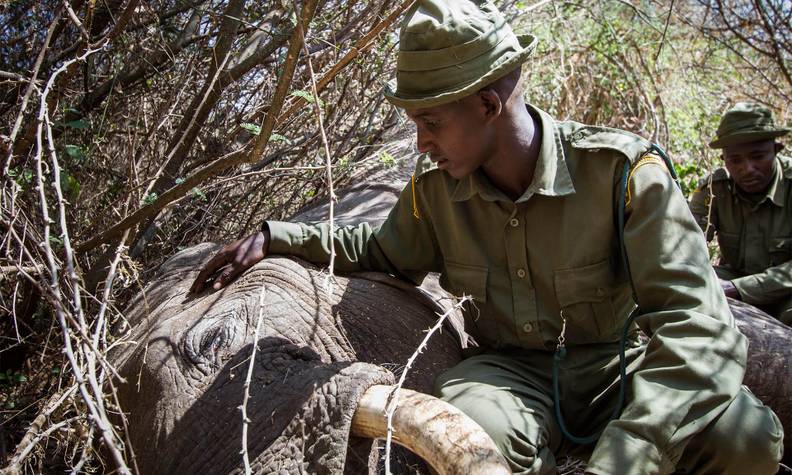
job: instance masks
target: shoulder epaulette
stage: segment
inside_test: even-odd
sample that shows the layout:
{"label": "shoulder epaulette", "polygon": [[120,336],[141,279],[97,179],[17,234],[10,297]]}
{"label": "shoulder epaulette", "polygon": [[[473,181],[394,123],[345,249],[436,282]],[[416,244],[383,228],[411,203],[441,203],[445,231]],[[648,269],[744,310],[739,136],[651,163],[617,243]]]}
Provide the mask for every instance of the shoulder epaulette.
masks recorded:
{"label": "shoulder epaulette", "polygon": [[711,180],[712,182],[729,180],[730,177],[727,170],[723,167],[719,168],[717,168],[712,174]]}
{"label": "shoulder epaulette", "polygon": [[781,155],[776,155],[781,165],[784,178],[792,178],[792,158],[785,156]]}
{"label": "shoulder epaulette", "polygon": [[611,128],[594,126],[580,126],[577,130],[573,131],[569,137],[570,144],[573,148],[589,150],[602,149],[613,150],[619,152],[625,156],[631,161],[635,161],[644,156],[651,147],[651,143],[647,140],[639,136],[626,131]]}
{"label": "shoulder epaulette", "polygon": [[[636,161],[631,162],[631,167],[627,178],[628,184],[632,180],[633,174],[640,168],[645,165],[652,164],[660,166],[664,171],[670,174],[670,170],[668,170],[668,166],[661,156],[653,151],[645,153]],[[626,206],[629,206],[631,199],[631,188],[627,185],[626,202]]]}
{"label": "shoulder epaulette", "polygon": [[716,169],[712,172],[706,174],[698,181],[697,186],[695,191],[703,190],[709,188],[712,183],[725,181],[729,179],[728,171],[722,167]]}

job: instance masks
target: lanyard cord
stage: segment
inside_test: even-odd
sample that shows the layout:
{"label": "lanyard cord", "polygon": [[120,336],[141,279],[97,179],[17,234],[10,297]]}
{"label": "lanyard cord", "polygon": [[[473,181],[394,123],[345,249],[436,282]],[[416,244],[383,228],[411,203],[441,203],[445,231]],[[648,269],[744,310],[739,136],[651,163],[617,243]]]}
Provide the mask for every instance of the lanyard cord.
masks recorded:
{"label": "lanyard cord", "polygon": [[[624,166],[620,186],[619,199],[617,207],[617,225],[621,256],[631,287],[633,299],[636,305],[625,322],[620,336],[619,351],[619,368],[620,382],[618,403],[606,424],[619,417],[625,401],[627,380],[626,367],[626,343],[630,328],[635,319],[640,315],[637,295],[631,274],[624,238],[626,198],[629,182],[629,175],[632,164],[628,159]],[[559,384],[559,367],[566,355],[566,349],[564,343],[564,337],[566,321],[561,312],[562,330],[554,356],[552,375],[554,406],[557,422],[562,433],[565,437],[574,443],[584,445],[595,442],[601,434],[601,430],[584,437],[577,436],[569,432],[562,414],[560,402],[561,398]],[[675,182],[679,185],[678,179],[672,164],[665,152],[657,144],[652,144],[650,151],[655,151],[662,158]]]}

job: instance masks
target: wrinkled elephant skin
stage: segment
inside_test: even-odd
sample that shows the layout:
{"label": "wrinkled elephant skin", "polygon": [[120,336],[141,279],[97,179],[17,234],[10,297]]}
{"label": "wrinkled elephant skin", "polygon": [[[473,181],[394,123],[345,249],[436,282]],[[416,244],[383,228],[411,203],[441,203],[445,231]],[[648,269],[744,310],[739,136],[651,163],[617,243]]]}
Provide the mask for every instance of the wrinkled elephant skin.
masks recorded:
{"label": "wrinkled elephant skin", "polygon": [[[279,257],[265,259],[227,288],[194,296],[188,294],[189,284],[197,273],[197,265],[219,249],[213,245],[202,245],[179,253],[161,267],[159,275],[131,305],[128,317],[132,330],[125,345],[113,357],[128,382],[119,388],[119,400],[128,416],[129,432],[137,463],[143,473],[227,473],[242,469],[241,442],[242,422],[240,409],[258,315],[262,315],[248,405],[248,451],[254,471],[262,473],[342,473],[345,467],[349,474],[368,470],[371,441],[351,440],[356,447],[346,457],[349,426],[358,399],[371,384],[390,384],[394,377],[383,367],[398,373],[436,318],[432,311],[397,287],[358,278],[335,277],[329,298],[325,288],[326,275],[307,264]],[[436,374],[460,360],[460,348],[453,331],[436,334],[409,374],[407,387],[430,393]]]}

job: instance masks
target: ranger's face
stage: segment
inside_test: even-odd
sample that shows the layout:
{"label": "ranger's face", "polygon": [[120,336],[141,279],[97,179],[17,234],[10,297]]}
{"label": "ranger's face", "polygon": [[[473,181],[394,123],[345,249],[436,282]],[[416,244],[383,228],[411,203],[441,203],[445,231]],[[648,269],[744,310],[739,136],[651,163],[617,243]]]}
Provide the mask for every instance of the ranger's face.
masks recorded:
{"label": "ranger's face", "polygon": [[477,106],[476,96],[440,106],[407,110],[406,114],[415,122],[417,129],[417,140],[418,150],[429,155],[430,159],[454,178],[459,179],[469,175],[485,162],[491,153],[494,132],[481,115],[482,111]]}
{"label": "ranger's face", "polygon": [[761,141],[727,146],[723,148],[723,158],[725,166],[737,186],[743,191],[750,194],[763,192],[767,189],[774,176],[777,147],[773,139]]}

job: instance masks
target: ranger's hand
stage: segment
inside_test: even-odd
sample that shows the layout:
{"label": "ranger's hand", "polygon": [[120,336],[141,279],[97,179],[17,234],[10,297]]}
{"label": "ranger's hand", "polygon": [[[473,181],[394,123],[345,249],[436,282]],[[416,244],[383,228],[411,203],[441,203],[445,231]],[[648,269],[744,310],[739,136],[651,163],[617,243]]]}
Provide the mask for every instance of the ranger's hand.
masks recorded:
{"label": "ranger's hand", "polygon": [[720,279],[720,283],[724,292],[727,297],[732,298],[737,300],[741,300],[741,296],[739,292],[735,286],[731,281]]}
{"label": "ranger's hand", "polygon": [[[205,265],[193,283],[190,289],[191,294],[203,291],[208,281],[212,282],[213,289],[217,290],[225,286],[236,277],[260,261],[265,257],[269,244],[269,234],[260,231],[256,233],[228,244]],[[217,276],[211,279],[219,270],[223,270]]]}

